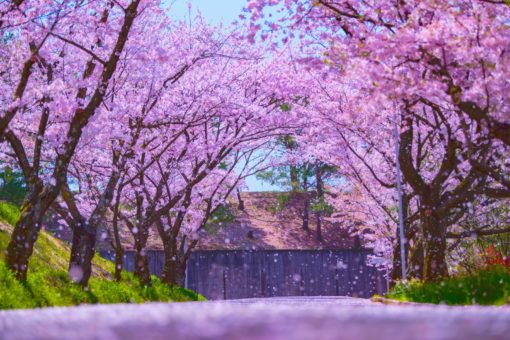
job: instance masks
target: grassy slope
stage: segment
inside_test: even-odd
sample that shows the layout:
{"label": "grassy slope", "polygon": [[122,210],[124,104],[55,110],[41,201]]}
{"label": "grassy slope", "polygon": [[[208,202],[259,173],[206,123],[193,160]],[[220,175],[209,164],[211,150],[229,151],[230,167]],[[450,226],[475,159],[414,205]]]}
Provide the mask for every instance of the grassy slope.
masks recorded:
{"label": "grassy slope", "polygon": [[111,274],[114,269],[112,263],[96,256],[94,260],[93,273],[88,291],[84,291],[78,286],[70,282],[67,272],[67,265],[69,257],[69,248],[59,240],[45,232],[41,232],[29,264],[28,279],[26,283],[21,283],[15,280],[11,272],[6,268],[5,259],[5,252],[13,225],[18,220],[19,212],[15,206],[0,202],[0,309],[45,307],[50,306],[66,306],[87,303],[112,303],[156,301],[186,301],[205,300],[202,296],[192,291],[177,287],[171,287],[161,283],[155,276],[153,287],[147,288],[141,286],[131,273],[123,273],[123,280],[119,283],[111,280]]}
{"label": "grassy slope", "polygon": [[494,267],[482,270],[478,273],[473,275],[454,277],[438,282],[428,283],[424,283],[417,281],[412,281],[408,283],[399,283],[387,293],[386,297],[402,301],[409,301],[425,303],[432,303],[436,304],[443,303],[450,305],[469,305],[473,304],[488,305],[503,305],[510,302],[510,274],[505,267]]}

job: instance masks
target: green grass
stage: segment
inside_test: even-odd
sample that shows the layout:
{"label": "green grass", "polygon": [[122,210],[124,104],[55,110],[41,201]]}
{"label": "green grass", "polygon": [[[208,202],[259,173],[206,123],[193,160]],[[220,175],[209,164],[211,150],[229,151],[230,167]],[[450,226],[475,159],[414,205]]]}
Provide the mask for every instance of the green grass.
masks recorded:
{"label": "green grass", "polygon": [[[69,256],[69,249],[64,243],[43,231],[40,235],[30,261],[27,282],[23,283],[16,280],[5,264],[5,252],[10,236],[11,227],[3,223],[0,227],[0,309],[32,308],[54,306],[69,306],[81,304],[110,303],[140,303],[150,301],[196,301],[205,300],[204,297],[192,291],[179,287],[172,287],[162,283],[158,278],[153,277],[153,287],[143,287],[131,273],[124,272],[122,282],[114,282],[111,277],[114,267],[112,263],[97,256],[94,258],[93,273],[88,290],[84,291],[81,287],[71,282],[67,273],[67,267]],[[19,210],[14,206],[0,201],[0,219],[12,225],[16,222],[19,216]]]}
{"label": "green grass", "polygon": [[20,213],[18,208],[14,205],[10,204],[6,202],[0,201],[0,220],[2,220],[10,224],[10,225],[14,225],[18,219]]}
{"label": "green grass", "polygon": [[510,274],[505,267],[494,266],[489,268],[481,270],[476,274],[449,278],[441,281],[429,283],[425,283],[418,281],[413,281],[406,283],[401,282],[394,286],[386,296],[388,298],[403,301],[407,301],[438,304],[442,303],[450,305],[470,305],[474,304],[485,305],[503,305],[510,302]]}

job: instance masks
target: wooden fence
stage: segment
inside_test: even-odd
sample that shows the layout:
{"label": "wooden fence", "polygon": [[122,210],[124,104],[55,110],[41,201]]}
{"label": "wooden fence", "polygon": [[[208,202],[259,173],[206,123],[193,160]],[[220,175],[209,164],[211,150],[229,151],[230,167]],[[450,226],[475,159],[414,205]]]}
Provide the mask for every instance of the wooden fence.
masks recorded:
{"label": "wooden fence", "polygon": [[[383,294],[387,288],[387,284],[383,274],[375,268],[366,264],[368,255],[372,253],[367,250],[261,250],[252,251],[232,250],[218,250],[216,251],[197,251],[192,253],[188,262],[186,280],[186,286],[213,300],[259,297],[284,296],[295,296],[299,295],[308,296],[348,296],[369,297],[375,294]],[[161,274],[165,255],[160,251],[148,251],[150,271],[157,276]],[[127,252],[124,259],[125,268],[129,271],[133,270],[134,252]]]}

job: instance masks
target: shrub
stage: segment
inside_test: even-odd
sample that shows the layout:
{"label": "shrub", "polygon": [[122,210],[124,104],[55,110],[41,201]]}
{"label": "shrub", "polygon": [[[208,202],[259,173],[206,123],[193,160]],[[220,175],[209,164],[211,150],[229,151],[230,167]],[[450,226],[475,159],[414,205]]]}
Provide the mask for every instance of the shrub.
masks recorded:
{"label": "shrub", "polygon": [[509,301],[510,293],[510,274],[505,267],[497,265],[486,268],[473,275],[467,275],[445,279],[437,282],[425,283],[420,281],[400,282],[395,285],[386,296],[395,300],[437,304],[442,303],[450,305],[469,305],[473,304],[490,305],[503,305]]}

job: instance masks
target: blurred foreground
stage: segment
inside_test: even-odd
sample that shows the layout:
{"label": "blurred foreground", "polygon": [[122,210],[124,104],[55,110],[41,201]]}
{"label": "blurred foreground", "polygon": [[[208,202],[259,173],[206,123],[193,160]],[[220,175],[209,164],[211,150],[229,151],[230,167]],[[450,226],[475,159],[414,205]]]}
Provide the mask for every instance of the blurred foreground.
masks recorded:
{"label": "blurred foreground", "polygon": [[39,310],[0,311],[0,338],[11,339],[227,339],[423,339],[507,339],[510,332],[510,307],[456,307],[408,304],[386,305],[363,299],[332,297],[296,297],[290,298],[252,299],[215,302],[197,302],[174,304],[155,303],[139,305],[99,305],[68,308],[51,308]]}

